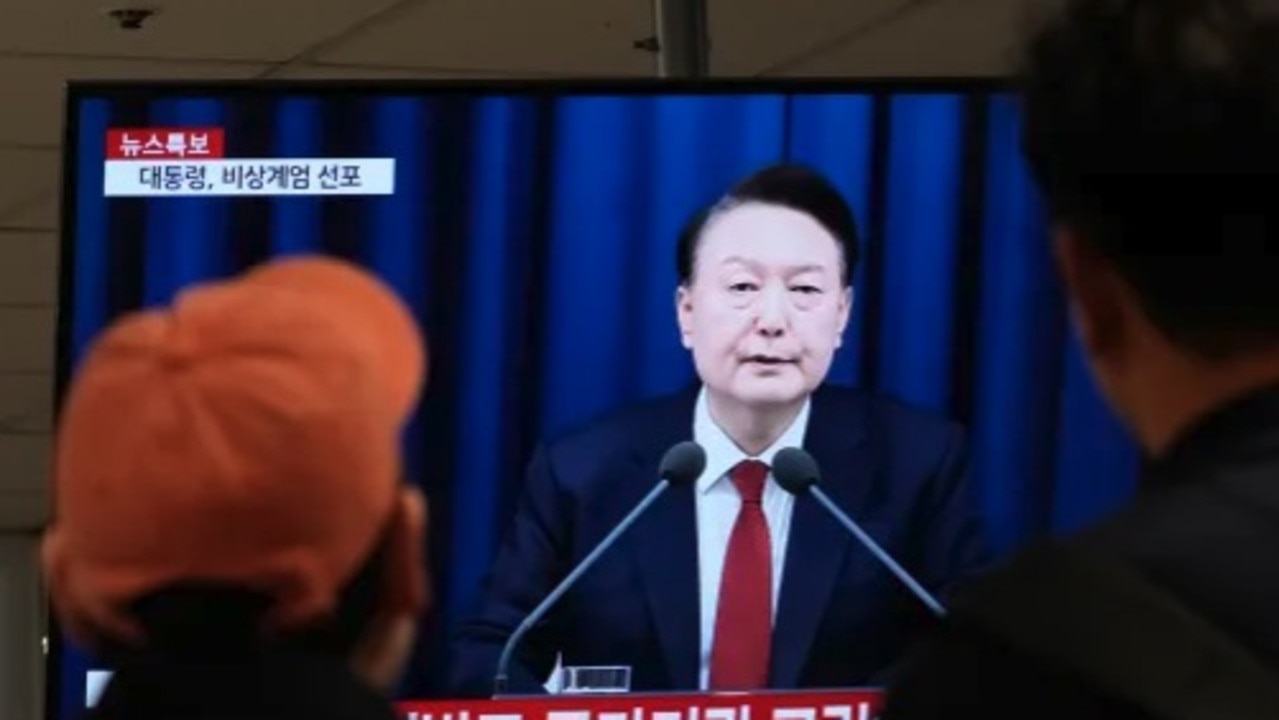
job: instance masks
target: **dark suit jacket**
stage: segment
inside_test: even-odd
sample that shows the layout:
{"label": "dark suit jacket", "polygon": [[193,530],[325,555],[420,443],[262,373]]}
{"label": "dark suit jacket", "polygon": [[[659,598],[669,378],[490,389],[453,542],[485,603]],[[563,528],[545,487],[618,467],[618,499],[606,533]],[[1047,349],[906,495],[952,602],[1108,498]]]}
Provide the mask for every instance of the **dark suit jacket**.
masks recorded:
{"label": "dark suit jacket", "polygon": [[[489,696],[500,649],[516,626],[655,484],[659,461],[669,446],[692,438],[696,389],[614,414],[537,451],[529,469],[524,496],[490,573],[478,611],[456,633],[448,692],[462,696]],[[827,386],[814,393],[804,445],[824,471],[823,486],[833,499],[931,590],[942,594],[985,562],[986,555],[960,429],[950,422],[856,390]],[[699,590],[694,487],[669,490],[562,600],[546,622],[528,635],[511,668],[509,692],[540,692],[559,652],[566,666],[630,665],[632,691],[696,690],[699,672]],[[810,497],[796,498],[774,631],[770,684],[776,688],[857,686],[870,683],[896,660],[928,615],[919,603]]]}
{"label": "dark suit jacket", "polygon": [[[1275,573],[1275,558],[1279,553],[1279,389],[1266,390],[1221,409],[1184,436],[1162,460],[1148,464],[1137,502],[1087,531],[1062,542],[1084,551],[1126,564],[1189,611],[1206,620],[1264,665],[1279,668],[1279,573]],[[946,626],[920,648],[894,682],[883,718],[890,720],[913,720],[978,717],[988,720],[1032,718],[1045,720],[1075,718],[1141,720],[1152,716],[1121,695],[1104,691],[1068,668],[1028,650],[1014,650],[972,618],[967,606],[980,601],[979,587],[971,595],[962,593]],[[1044,623],[1069,623],[1072,597],[1061,596],[1055,605],[1036,607]],[[1076,626],[1073,635],[1083,639],[1099,639],[1105,628]],[[1028,551],[1008,565],[1032,562],[1036,556]],[[1186,676],[1179,685],[1198,683],[1201,678]],[[1188,689],[1180,686],[1169,693],[1184,694]],[[991,581],[1006,569],[992,570]]]}

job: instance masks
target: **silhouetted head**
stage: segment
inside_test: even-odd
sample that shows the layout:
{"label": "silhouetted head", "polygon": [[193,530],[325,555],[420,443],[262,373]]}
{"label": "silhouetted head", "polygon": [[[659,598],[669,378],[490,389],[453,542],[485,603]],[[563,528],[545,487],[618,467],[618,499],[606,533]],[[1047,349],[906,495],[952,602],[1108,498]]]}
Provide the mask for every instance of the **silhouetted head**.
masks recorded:
{"label": "silhouetted head", "polygon": [[[1024,146],[1029,163],[1045,193],[1055,221],[1055,249],[1069,295],[1073,318],[1099,383],[1121,416],[1142,427],[1152,397],[1182,383],[1196,367],[1209,379],[1234,372],[1226,368],[1279,350],[1279,141],[1279,20],[1273,0],[1072,0],[1031,39],[1023,68]],[[1149,445],[1160,445],[1156,432],[1137,428]]]}
{"label": "silhouetted head", "polygon": [[97,339],[72,380],[56,435],[55,521],[45,536],[43,554],[53,602],[68,633],[83,645],[123,661],[145,655],[152,669],[221,657],[245,657],[282,647],[332,653],[351,660],[369,682],[386,687],[395,679],[410,647],[417,615],[427,602],[423,553],[426,508],[421,493],[403,482],[399,440],[424,384],[427,354],[411,313],[386,286],[358,268],[322,258],[294,258],[267,264],[230,280],[197,285],[181,293],[171,305],[131,314],[116,321]]}

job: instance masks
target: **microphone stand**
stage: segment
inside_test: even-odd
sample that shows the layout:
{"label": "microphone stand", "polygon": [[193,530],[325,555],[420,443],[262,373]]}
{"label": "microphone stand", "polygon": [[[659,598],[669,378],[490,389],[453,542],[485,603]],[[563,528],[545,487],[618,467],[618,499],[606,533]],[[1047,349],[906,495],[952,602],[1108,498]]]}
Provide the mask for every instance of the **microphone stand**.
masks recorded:
{"label": "microphone stand", "polygon": [[662,479],[643,499],[535,608],[517,627],[508,639],[500,655],[494,681],[494,698],[506,695],[509,680],[509,666],[515,649],[526,634],[543,619],[549,610],[616,541],[671,485],[670,480]]}

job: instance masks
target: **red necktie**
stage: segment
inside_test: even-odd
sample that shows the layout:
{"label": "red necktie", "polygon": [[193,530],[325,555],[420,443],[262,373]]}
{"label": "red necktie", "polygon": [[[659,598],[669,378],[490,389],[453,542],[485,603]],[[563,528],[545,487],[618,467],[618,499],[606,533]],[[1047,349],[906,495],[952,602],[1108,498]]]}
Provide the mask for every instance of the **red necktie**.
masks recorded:
{"label": "red necktie", "polygon": [[722,575],[713,640],[709,685],[711,690],[745,690],[766,688],[768,681],[772,623],[772,562],[769,530],[762,506],[762,494],[769,467],[762,462],[750,460],[739,463],[730,472],[730,477],[742,499],[742,505],[730,536]]}

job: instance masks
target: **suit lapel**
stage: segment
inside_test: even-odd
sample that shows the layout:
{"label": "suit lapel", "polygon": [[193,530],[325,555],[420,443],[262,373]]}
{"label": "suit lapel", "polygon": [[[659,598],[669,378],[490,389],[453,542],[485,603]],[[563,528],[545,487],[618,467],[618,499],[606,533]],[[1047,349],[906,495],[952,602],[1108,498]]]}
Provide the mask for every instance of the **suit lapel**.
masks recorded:
{"label": "suit lapel", "polygon": [[[774,626],[774,638],[770,672],[771,686],[787,690],[796,687],[850,545],[855,540],[809,495],[795,499],[778,606]],[[822,487],[841,508],[857,517],[871,486],[875,468],[869,447],[865,442],[865,408],[858,402],[820,389],[814,396],[804,446],[817,462],[823,473]]]}
{"label": "suit lapel", "polygon": [[[670,488],[633,527],[632,554],[638,568],[653,625],[656,629],[673,689],[695,689],[698,685],[700,617],[695,496],[692,486]],[[696,390],[679,396],[657,412],[635,458],[634,474],[647,489],[656,483],[661,457],[671,445],[691,439]]]}

